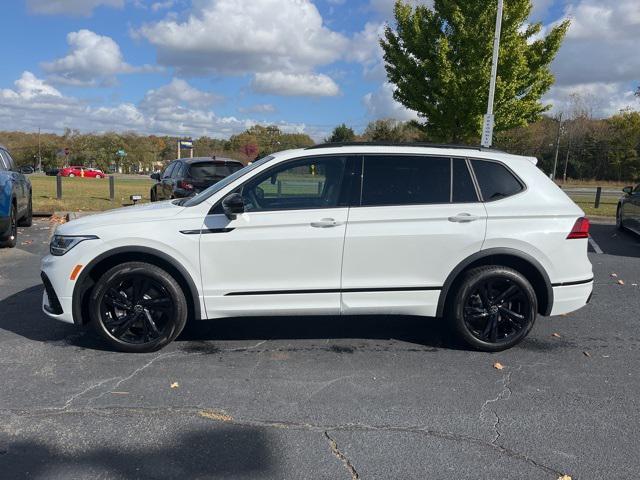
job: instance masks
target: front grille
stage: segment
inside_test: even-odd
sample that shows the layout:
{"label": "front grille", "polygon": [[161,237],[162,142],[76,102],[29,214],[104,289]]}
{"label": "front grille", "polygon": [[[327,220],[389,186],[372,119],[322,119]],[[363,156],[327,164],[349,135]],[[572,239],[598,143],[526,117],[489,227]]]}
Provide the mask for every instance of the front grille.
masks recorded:
{"label": "front grille", "polygon": [[44,308],[50,313],[55,315],[59,315],[63,313],[63,310],[58,298],[52,285],[49,279],[45,273],[41,271],[41,278],[45,288],[47,294],[48,300],[49,305],[45,305]]}

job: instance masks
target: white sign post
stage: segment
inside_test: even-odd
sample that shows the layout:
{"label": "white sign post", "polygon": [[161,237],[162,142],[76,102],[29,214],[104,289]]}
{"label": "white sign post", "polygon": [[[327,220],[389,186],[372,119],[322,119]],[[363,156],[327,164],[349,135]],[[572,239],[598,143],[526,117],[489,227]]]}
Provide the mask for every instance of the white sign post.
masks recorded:
{"label": "white sign post", "polygon": [[503,7],[503,0],[498,0],[498,3],[494,43],[491,75],[487,113],[484,118],[484,122],[481,147],[489,148],[492,144],[492,138],[494,122],[494,117],[493,113],[495,92],[497,73],[497,68],[499,53]]}

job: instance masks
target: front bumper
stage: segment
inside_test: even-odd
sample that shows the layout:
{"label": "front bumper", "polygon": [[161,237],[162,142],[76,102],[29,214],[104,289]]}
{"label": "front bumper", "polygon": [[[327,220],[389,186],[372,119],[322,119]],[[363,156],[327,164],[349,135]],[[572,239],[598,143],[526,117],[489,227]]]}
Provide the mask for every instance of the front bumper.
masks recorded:
{"label": "front bumper", "polygon": [[566,314],[577,310],[585,306],[591,298],[594,282],[590,281],[591,282],[574,285],[557,286],[553,287],[554,301],[552,310],[550,316]]}

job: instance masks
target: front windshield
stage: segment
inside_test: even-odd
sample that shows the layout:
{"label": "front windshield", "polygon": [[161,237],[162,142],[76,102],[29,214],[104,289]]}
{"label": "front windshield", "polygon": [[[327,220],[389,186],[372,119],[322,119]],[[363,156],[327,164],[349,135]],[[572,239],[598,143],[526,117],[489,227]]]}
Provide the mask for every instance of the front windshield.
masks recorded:
{"label": "front windshield", "polygon": [[188,198],[181,206],[188,207],[196,206],[200,204],[238,179],[255,169],[266,163],[274,158],[273,156],[267,156],[250,164],[243,168],[237,171],[220,181],[193,197]]}

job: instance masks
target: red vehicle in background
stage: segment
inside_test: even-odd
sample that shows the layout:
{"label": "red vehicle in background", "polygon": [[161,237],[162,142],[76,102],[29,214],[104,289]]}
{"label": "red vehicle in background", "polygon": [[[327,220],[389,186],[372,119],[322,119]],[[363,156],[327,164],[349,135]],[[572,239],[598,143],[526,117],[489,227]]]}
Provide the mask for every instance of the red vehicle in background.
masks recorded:
{"label": "red vehicle in background", "polygon": [[65,177],[76,177],[99,178],[97,179],[105,178],[105,173],[98,169],[93,168],[89,168],[81,166],[71,166],[60,169],[58,175]]}

